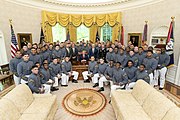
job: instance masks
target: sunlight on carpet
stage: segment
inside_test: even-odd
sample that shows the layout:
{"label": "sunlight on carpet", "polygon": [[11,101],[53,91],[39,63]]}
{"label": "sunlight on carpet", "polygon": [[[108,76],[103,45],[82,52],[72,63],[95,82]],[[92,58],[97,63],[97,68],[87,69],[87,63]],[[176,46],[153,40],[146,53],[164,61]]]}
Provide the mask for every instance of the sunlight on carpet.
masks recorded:
{"label": "sunlight on carpet", "polygon": [[83,81],[79,81],[77,84],[69,82],[69,86],[67,87],[59,87],[59,90],[55,92],[52,93],[58,96],[57,97],[57,98],[59,106],[57,112],[55,116],[55,120],[115,120],[115,115],[112,106],[107,102],[110,100],[109,96],[110,90],[109,86],[105,86],[105,91],[101,92],[102,93],[98,93],[94,90],[98,90],[100,88],[92,88],[93,84],[91,83],[84,83]]}

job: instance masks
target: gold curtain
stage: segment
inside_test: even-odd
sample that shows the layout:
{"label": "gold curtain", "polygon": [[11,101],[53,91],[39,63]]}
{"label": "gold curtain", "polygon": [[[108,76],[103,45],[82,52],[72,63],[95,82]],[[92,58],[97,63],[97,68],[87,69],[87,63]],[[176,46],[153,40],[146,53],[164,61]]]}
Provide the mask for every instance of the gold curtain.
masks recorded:
{"label": "gold curtain", "polygon": [[[112,41],[113,41],[118,38],[117,37],[118,31],[118,27],[121,23],[121,16],[122,18],[121,12],[114,13],[108,14],[87,14],[83,15],[79,14],[71,14],[55,13],[46,11],[42,11],[42,27],[47,34],[46,41],[52,41],[52,34],[49,33],[53,31],[51,29],[49,32],[50,27],[54,26],[57,22],[61,25],[65,27],[69,30],[71,40],[75,42],[76,42],[77,37],[76,32],[77,34],[77,27],[78,27],[82,24],[90,28],[90,40],[94,42],[95,42],[95,39],[97,31],[97,29],[100,37],[100,27],[102,27],[105,23],[109,23],[109,24],[113,29],[113,37]],[[45,26],[49,24],[51,26]],[[47,36],[50,35],[51,35],[51,36]]]}
{"label": "gold curtain", "polygon": [[93,15],[83,15],[83,22],[85,26],[90,27],[94,24],[92,23],[95,23],[95,16]]}
{"label": "gold curtain", "polygon": [[79,27],[81,25],[82,21],[82,15],[76,14],[72,15],[69,16],[71,16],[70,19],[71,17],[70,21],[74,26]]}
{"label": "gold curtain", "polygon": [[95,24],[91,26],[90,29],[90,41],[94,43],[95,43],[96,35],[98,28],[99,27]]}
{"label": "gold curtain", "polygon": [[58,17],[59,24],[63,26],[64,27],[66,27],[69,23],[70,17],[69,16],[71,15],[67,14],[59,14]]}
{"label": "gold curtain", "polygon": [[45,37],[45,41],[48,42],[52,43],[53,41],[52,28],[53,27],[49,24],[46,24],[44,28],[45,29],[44,32]]}
{"label": "gold curtain", "polygon": [[120,27],[118,23],[117,25],[113,26],[112,29],[112,41],[114,44],[115,40],[119,40],[118,39]]}
{"label": "gold curtain", "polygon": [[[77,39],[77,28],[71,24],[69,25],[68,25],[66,29],[68,29],[66,31],[68,32],[69,31],[70,36],[70,40],[75,43],[76,43]],[[66,33],[66,35],[67,35],[67,34]]]}

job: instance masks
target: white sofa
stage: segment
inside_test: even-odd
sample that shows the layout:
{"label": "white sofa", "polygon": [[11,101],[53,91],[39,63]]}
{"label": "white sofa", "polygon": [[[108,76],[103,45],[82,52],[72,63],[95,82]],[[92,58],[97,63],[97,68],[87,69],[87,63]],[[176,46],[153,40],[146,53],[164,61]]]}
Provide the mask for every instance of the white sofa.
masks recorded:
{"label": "white sofa", "polygon": [[57,103],[57,99],[55,95],[47,94],[32,94],[32,93],[28,86],[24,84],[21,84],[16,87],[6,95],[0,100],[0,120],[53,120],[58,107]]}
{"label": "white sofa", "polygon": [[117,120],[180,120],[180,108],[179,108],[172,102],[162,94],[156,90],[148,84],[142,80],[138,80],[132,91],[118,90],[112,92],[112,105],[114,109]]}

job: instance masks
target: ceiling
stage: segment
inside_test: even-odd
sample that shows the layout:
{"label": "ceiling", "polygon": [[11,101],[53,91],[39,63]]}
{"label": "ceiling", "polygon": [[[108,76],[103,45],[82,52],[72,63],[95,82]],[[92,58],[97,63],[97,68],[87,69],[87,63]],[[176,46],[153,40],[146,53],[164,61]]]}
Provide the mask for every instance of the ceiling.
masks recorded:
{"label": "ceiling", "polygon": [[89,3],[87,4],[92,3],[90,4],[95,3],[105,3],[114,1],[118,1],[116,0],[57,0],[55,1],[60,2],[73,3]]}
{"label": "ceiling", "polygon": [[131,9],[157,3],[165,0],[6,0],[6,1],[30,7],[32,7],[40,9],[49,11],[65,13],[80,14],[93,14],[108,13],[117,12],[129,9]]}

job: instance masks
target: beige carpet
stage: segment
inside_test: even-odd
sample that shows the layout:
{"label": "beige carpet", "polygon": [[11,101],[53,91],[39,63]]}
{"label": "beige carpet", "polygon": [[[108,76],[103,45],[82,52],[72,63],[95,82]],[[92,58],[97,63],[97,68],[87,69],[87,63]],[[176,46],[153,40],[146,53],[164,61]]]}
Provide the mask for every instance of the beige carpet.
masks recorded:
{"label": "beige carpet", "polygon": [[[94,90],[96,90],[98,90],[98,86],[97,88],[92,88],[93,84],[91,83],[83,83],[83,81],[79,81],[79,83],[73,83],[69,82],[69,86],[67,87],[59,87],[59,90],[55,92],[52,93],[58,96],[57,97],[59,106],[59,107],[55,116],[55,120],[116,120],[115,117],[115,115],[112,107],[111,104],[108,103],[109,100],[110,99],[109,96],[110,91],[109,86],[105,86],[105,91],[101,92],[104,95],[99,94],[95,94],[97,95],[95,98],[99,97],[99,100],[101,97],[102,101],[99,103],[104,103],[106,102],[107,104],[104,106],[99,104],[95,104],[96,108],[98,108],[98,105],[99,105],[100,109],[94,109],[95,110],[97,110],[93,112],[92,110],[93,115],[87,114],[86,115],[88,116],[81,116],[74,114],[70,113],[74,110],[77,110],[81,107],[85,107],[83,105],[87,104],[86,100],[82,101],[85,103],[77,103],[82,105],[78,107],[78,109],[73,107],[72,106],[76,104],[71,102],[71,108],[73,108],[71,112],[66,109],[63,104],[64,103],[63,100],[68,97],[69,98],[71,99],[74,98],[73,95],[74,93],[76,94],[78,89],[95,89],[93,90],[84,92],[90,97],[89,95],[91,94],[96,95],[93,93],[96,93]],[[103,98],[103,96],[105,96],[107,100],[107,102]],[[89,103],[93,105],[93,99],[92,102]],[[79,94],[77,95],[81,95],[83,94]],[[95,101],[98,99],[94,99]],[[76,99],[73,99],[73,100],[74,101]],[[71,91],[75,91],[73,92]],[[83,99],[82,97],[81,99]],[[92,98],[88,98],[90,99]],[[66,102],[67,104],[67,101]]]}

